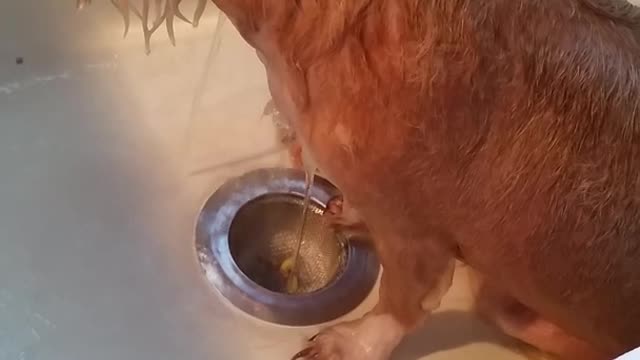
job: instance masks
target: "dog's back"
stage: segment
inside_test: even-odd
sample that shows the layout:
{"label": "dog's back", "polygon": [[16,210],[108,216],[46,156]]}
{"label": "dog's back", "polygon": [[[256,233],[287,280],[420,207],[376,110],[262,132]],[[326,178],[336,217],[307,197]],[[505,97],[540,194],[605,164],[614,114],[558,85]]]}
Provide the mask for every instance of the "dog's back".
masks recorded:
{"label": "dog's back", "polygon": [[[507,287],[523,302],[572,331],[606,347],[628,348],[640,345],[640,309],[633,305],[640,302],[640,229],[640,45],[633,18],[613,8],[601,9],[598,13],[581,1],[495,1],[490,4],[474,5],[492,13],[485,17],[494,21],[477,22],[475,44],[478,81],[470,82],[471,94],[476,94],[475,116],[467,117],[468,124],[477,130],[476,138],[462,146],[466,153],[456,167],[458,202],[464,210],[452,228],[468,229],[459,238],[464,253],[485,272],[504,279]],[[467,21],[476,14],[483,10],[469,11]],[[455,140],[455,131],[443,139]],[[489,93],[496,97],[483,102]]]}
{"label": "dog's back", "polygon": [[426,145],[421,149],[414,146],[405,150],[414,175],[440,171],[439,179],[449,179],[448,183],[434,186],[437,191],[426,190],[429,185],[408,177],[405,182],[416,186],[399,186],[408,200],[416,198],[411,194],[424,193],[422,201],[440,203],[442,211],[423,214],[438,219],[452,234],[470,263],[506,286],[516,297],[548,318],[606,348],[629,348],[640,344],[640,293],[640,47],[634,19],[619,12],[595,11],[583,1],[503,1],[488,2],[448,1],[450,7],[458,2],[458,11],[451,11],[450,21],[462,29],[456,43],[465,47],[449,53],[436,44],[425,58],[426,67],[427,88],[421,131],[408,136],[417,144],[422,138]]}
{"label": "dog's back", "polygon": [[[292,31],[283,37],[292,54],[305,54],[311,63],[306,74],[312,103],[326,113],[342,115],[333,117],[309,116],[326,128],[334,127],[352,136],[348,144],[326,144],[327,148],[345,146],[347,153],[326,149],[333,161],[353,164],[339,182],[355,201],[380,194],[376,205],[405,218],[399,221],[428,237],[435,231],[456,242],[467,262],[502,285],[518,299],[556,323],[606,349],[618,351],[640,345],[640,201],[640,50],[634,8],[619,7],[603,8],[597,1],[517,0],[472,1],[468,0],[417,1],[406,0],[393,3],[381,1],[357,11],[363,20],[351,24],[350,35],[338,39],[340,52],[307,55],[323,47],[303,46],[305,40],[314,45],[309,33]],[[354,77],[353,83],[337,81]],[[420,244],[405,245],[419,250]]]}

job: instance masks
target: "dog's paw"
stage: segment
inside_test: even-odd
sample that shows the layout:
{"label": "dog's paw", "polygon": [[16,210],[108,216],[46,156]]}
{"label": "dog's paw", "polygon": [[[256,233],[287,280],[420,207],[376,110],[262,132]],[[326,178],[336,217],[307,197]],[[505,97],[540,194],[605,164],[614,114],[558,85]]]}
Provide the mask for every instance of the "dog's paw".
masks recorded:
{"label": "dog's paw", "polygon": [[329,200],[326,206],[326,210],[328,215],[333,216],[339,216],[343,213],[344,200],[343,196],[338,195],[334,197]]}
{"label": "dog's paw", "polygon": [[394,320],[387,315],[377,316],[369,315],[362,319],[351,323],[343,323],[327,329],[318,334],[310,339],[307,347],[295,355],[292,360],[386,360],[405,334]]}
{"label": "dog's paw", "polygon": [[295,141],[287,145],[288,147],[289,159],[292,167],[296,169],[301,169],[299,170],[305,169],[301,145]]}
{"label": "dog's paw", "polygon": [[358,214],[356,210],[349,206],[345,201],[342,196],[336,196],[327,203],[325,215],[329,217],[329,226],[334,229],[334,231],[347,234],[359,235],[368,236],[368,229]]}

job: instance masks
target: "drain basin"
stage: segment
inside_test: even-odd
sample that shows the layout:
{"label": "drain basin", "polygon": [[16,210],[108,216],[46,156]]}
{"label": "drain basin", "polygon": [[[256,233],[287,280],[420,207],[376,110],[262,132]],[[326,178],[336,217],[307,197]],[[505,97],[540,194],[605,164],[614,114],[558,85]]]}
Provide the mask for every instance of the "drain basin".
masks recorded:
{"label": "drain basin", "polygon": [[[287,293],[285,276],[279,268],[285,260],[294,256],[297,245],[302,218],[303,200],[302,196],[291,194],[270,194],[254,199],[240,208],[231,225],[229,236],[230,250],[233,259],[245,275],[262,287],[276,292]],[[324,209],[317,202],[311,202],[306,219],[305,232],[300,250],[297,275],[298,281],[297,293],[311,293],[326,287],[344,270],[346,255],[345,242],[340,240],[328,226],[326,218],[322,216]]]}
{"label": "drain basin", "polygon": [[288,169],[261,169],[229,181],[211,196],[203,208],[196,229],[196,243],[199,259],[208,280],[232,304],[247,313],[263,320],[282,325],[303,326],[318,324],[336,319],[357,307],[371,291],[378,277],[379,266],[372,249],[336,235],[329,227],[323,214],[327,201],[339,193],[330,183],[317,177],[311,192],[311,206],[307,214],[307,222],[298,264],[298,291],[294,294],[286,294],[286,280],[280,270],[280,264],[294,253],[302,217],[304,172]]}

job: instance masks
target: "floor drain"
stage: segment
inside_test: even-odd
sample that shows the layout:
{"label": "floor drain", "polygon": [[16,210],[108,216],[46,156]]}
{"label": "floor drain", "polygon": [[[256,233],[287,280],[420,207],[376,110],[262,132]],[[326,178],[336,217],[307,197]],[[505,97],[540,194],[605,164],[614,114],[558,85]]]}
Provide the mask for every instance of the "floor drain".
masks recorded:
{"label": "floor drain", "polygon": [[299,267],[299,292],[295,294],[285,294],[285,282],[279,268],[282,261],[292,254],[295,247],[297,231],[301,220],[304,185],[304,173],[289,169],[261,169],[227,182],[211,196],[204,206],[198,221],[196,231],[196,243],[199,259],[208,280],[217,290],[235,306],[247,313],[263,320],[283,325],[302,326],[317,324],[333,320],[347,313],[359,305],[373,288],[379,274],[379,265],[372,250],[358,242],[342,238],[329,229],[323,215],[325,203],[337,194],[337,190],[327,181],[318,177],[311,191],[312,199],[311,209],[308,213],[307,234],[302,246]]}
{"label": "floor drain", "polygon": [[[259,285],[272,291],[286,293],[286,280],[280,268],[281,264],[295,252],[300,226],[303,200],[299,195],[285,194],[264,195],[245,204],[238,212],[232,222],[229,234],[230,251],[233,259],[244,274]],[[322,217],[323,211],[319,204],[312,202],[310,210],[307,215],[306,235],[301,246],[298,277],[298,293],[311,293],[326,287],[342,273],[346,260],[345,242],[337,238],[326,222],[326,217]]]}

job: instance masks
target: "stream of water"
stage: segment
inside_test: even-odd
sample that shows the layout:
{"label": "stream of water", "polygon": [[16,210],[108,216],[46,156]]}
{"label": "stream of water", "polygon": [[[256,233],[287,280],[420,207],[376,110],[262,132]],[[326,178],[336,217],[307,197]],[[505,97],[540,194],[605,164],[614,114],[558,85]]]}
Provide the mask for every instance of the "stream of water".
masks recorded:
{"label": "stream of water", "polygon": [[300,253],[304,238],[308,212],[310,205],[310,201],[311,189],[313,185],[317,168],[310,155],[303,145],[302,154],[303,162],[305,170],[305,189],[303,206],[295,251],[292,257],[284,262],[291,262],[285,266],[291,269],[288,273],[287,282],[287,292],[290,294],[294,294],[298,292],[299,286],[299,273]]}

